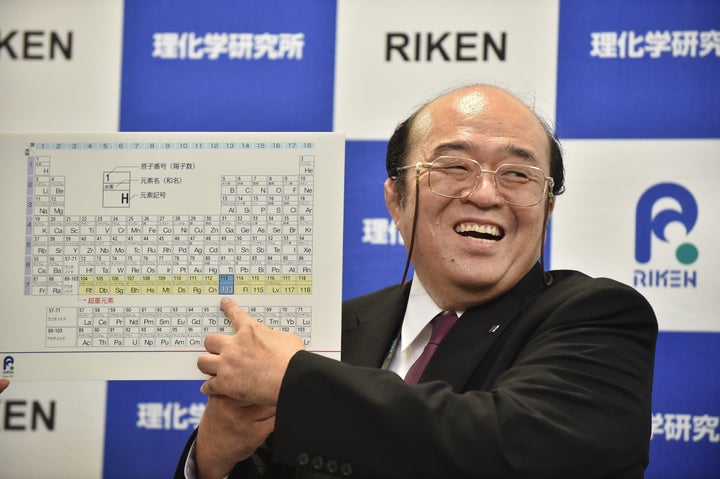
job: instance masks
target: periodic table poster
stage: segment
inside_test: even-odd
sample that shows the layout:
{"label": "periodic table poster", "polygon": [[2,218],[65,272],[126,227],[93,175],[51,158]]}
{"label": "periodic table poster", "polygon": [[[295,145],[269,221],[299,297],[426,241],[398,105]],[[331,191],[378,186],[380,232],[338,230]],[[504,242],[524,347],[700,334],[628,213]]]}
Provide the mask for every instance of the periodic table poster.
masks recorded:
{"label": "periodic table poster", "polygon": [[261,324],[301,336],[307,350],[340,359],[340,284],[341,268],[342,192],[344,137],[336,133],[233,133],[117,133],[15,134],[0,134],[0,154],[7,162],[0,189],[7,203],[22,206],[5,212],[6,233],[2,239],[3,283],[10,285],[22,279],[22,287],[3,292],[7,312],[0,344],[4,357],[12,357],[12,380],[138,380],[203,379],[195,364],[207,334],[232,334],[233,328],[220,309],[217,298],[231,295]]}
{"label": "periodic table poster", "polygon": [[[649,478],[715,478],[720,470],[720,304],[716,239],[720,230],[720,88],[720,4],[715,0],[306,0],[145,2],[141,0],[5,0],[0,3],[0,131],[5,134],[71,132],[152,136],[145,143],[157,142],[171,134],[192,142],[186,132],[235,135],[275,132],[265,142],[286,142],[294,132],[318,145],[312,134],[344,134],[344,168],[330,181],[315,181],[315,187],[332,183],[334,201],[315,202],[317,222],[333,217],[343,242],[313,253],[343,264],[320,280],[316,263],[312,281],[331,281],[345,300],[400,281],[406,250],[383,204],[384,149],[395,125],[428,99],[452,87],[479,82],[502,86],[520,97],[555,127],[564,147],[567,190],[558,200],[549,229],[546,260],[551,269],[569,268],[626,282],[651,300],[660,325],[655,370]],[[18,478],[53,477],[104,478],[169,477],[184,443],[205,407],[198,381],[189,379],[142,380],[142,371],[131,377],[94,379],[67,370],[36,380],[22,380],[19,355],[3,354],[3,374],[14,382],[0,397],[0,477]],[[157,307],[160,319],[166,308],[196,306],[180,288],[250,288],[236,272],[210,279],[187,278],[145,282],[119,274],[81,274],[77,263],[78,283],[56,284],[49,274],[35,282],[24,261],[28,169],[49,160],[52,173],[67,177],[66,198],[71,228],[114,228],[113,215],[142,228],[164,216],[194,225],[193,213],[212,223],[221,212],[215,192],[182,211],[164,212],[168,200],[131,197],[131,204],[154,204],[164,211],[137,213],[88,211],[103,200],[122,203],[125,168],[105,168],[91,179],[99,196],[83,205],[70,174],[55,171],[60,152],[48,148],[2,154],[3,250],[22,252],[3,261],[13,270],[4,274],[4,309],[22,316],[26,299],[39,296],[40,288],[89,288],[67,305],[46,297],[41,322],[22,334],[45,340],[53,338],[48,322],[53,317],[85,342],[82,323],[86,306],[112,317],[100,288],[138,289],[146,294],[114,294],[117,301],[128,308]],[[240,176],[224,165],[206,183],[222,189],[222,176]],[[138,191],[177,193],[183,186],[145,186]],[[0,350],[4,350],[11,320],[0,319]],[[309,297],[298,295],[293,306],[316,308]],[[310,151],[283,149],[297,162]],[[142,288],[168,288],[172,300]],[[96,299],[102,304],[78,305],[77,298]],[[278,307],[261,297],[257,307]],[[174,175],[191,182],[192,172]],[[138,178],[160,176],[139,170]],[[85,211],[95,224],[80,221]],[[23,298],[16,306],[8,298]]]}

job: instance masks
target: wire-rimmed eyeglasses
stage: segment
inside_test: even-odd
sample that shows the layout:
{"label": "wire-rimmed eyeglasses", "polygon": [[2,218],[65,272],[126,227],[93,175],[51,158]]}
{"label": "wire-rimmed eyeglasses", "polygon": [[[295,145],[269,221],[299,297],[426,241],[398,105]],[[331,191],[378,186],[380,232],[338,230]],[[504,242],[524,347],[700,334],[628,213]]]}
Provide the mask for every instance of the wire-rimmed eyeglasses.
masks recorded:
{"label": "wire-rimmed eyeglasses", "polygon": [[492,174],[494,178],[494,188],[502,199],[509,205],[524,207],[534,206],[540,203],[545,196],[552,198],[554,182],[553,178],[545,175],[542,169],[534,166],[514,164],[502,164],[495,170],[486,170],[476,161],[471,159],[449,156],[441,156],[430,162],[421,162],[411,165],[399,167],[397,171],[416,169],[416,177],[418,182],[423,169],[428,169],[428,184],[432,192],[442,197],[458,199],[468,197],[475,189],[480,182],[483,174]]}

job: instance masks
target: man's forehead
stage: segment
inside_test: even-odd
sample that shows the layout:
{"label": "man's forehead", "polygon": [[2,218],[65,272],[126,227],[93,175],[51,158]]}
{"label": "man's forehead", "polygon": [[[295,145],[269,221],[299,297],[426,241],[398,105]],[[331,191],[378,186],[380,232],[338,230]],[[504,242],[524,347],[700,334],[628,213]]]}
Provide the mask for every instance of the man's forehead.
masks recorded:
{"label": "man's forehead", "polygon": [[506,91],[493,87],[484,86],[461,89],[444,95],[426,105],[417,115],[412,125],[410,138],[412,149],[421,148],[434,148],[439,139],[435,136],[445,133],[453,134],[455,129],[471,130],[475,127],[491,136],[513,136],[535,144],[540,149],[539,154],[549,147],[546,132],[536,115],[521,101]]}
{"label": "man's forehead", "polygon": [[467,94],[459,97],[454,101],[454,107],[460,114],[468,116],[473,116],[482,112],[486,107],[488,102],[487,95],[482,91],[472,91]]}
{"label": "man's forehead", "polygon": [[442,142],[436,145],[431,150],[434,156],[451,155],[461,153],[470,157],[477,153],[498,157],[503,157],[510,156],[536,164],[541,163],[535,152],[524,145],[508,140],[493,142],[483,142],[481,145],[471,141],[460,141]]}

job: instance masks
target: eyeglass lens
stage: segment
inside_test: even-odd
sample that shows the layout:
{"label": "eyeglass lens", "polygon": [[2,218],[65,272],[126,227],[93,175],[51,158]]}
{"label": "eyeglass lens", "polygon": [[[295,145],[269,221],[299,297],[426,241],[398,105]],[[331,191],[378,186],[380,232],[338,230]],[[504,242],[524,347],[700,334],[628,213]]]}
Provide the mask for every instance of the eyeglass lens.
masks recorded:
{"label": "eyeglass lens", "polygon": [[[483,171],[477,163],[468,159],[449,157],[439,157],[433,162],[429,172],[429,185],[432,191],[441,196],[453,198],[462,198],[470,195],[478,184],[483,173],[494,173],[487,170]],[[494,172],[496,189],[499,195],[509,204],[520,206],[533,206],[541,201],[545,188],[545,177],[542,171],[530,166],[521,165],[503,164]]]}

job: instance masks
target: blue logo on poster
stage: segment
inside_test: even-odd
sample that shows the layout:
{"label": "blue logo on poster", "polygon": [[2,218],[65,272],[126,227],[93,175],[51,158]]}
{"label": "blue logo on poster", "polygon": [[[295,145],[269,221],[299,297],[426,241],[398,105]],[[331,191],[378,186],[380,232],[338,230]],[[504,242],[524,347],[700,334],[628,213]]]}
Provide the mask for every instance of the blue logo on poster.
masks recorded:
{"label": "blue logo on poster", "polygon": [[[681,223],[684,227],[688,235],[694,227],[698,217],[698,206],[693,196],[686,188],[674,183],[663,183],[652,186],[639,199],[636,210],[636,225],[635,258],[640,263],[647,263],[651,257],[651,248],[652,238],[656,237],[664,242],[669,242],[665,233],[666,227],[673,223]],[[692,243],[682,243],[676,248],[675,255],[680,263],[686,265],[694,263],[698,257],[698,250]],[[653,206],[663,198],[669,198],[675,200],[679,205],[681,209],[664,209],[653,213]]]}
{"label": "blue logo on poster", "polygon": [[12,376],[14,373],[14,358],[11,356],[6,356],[3,360],[3,376],[5,377]]}

